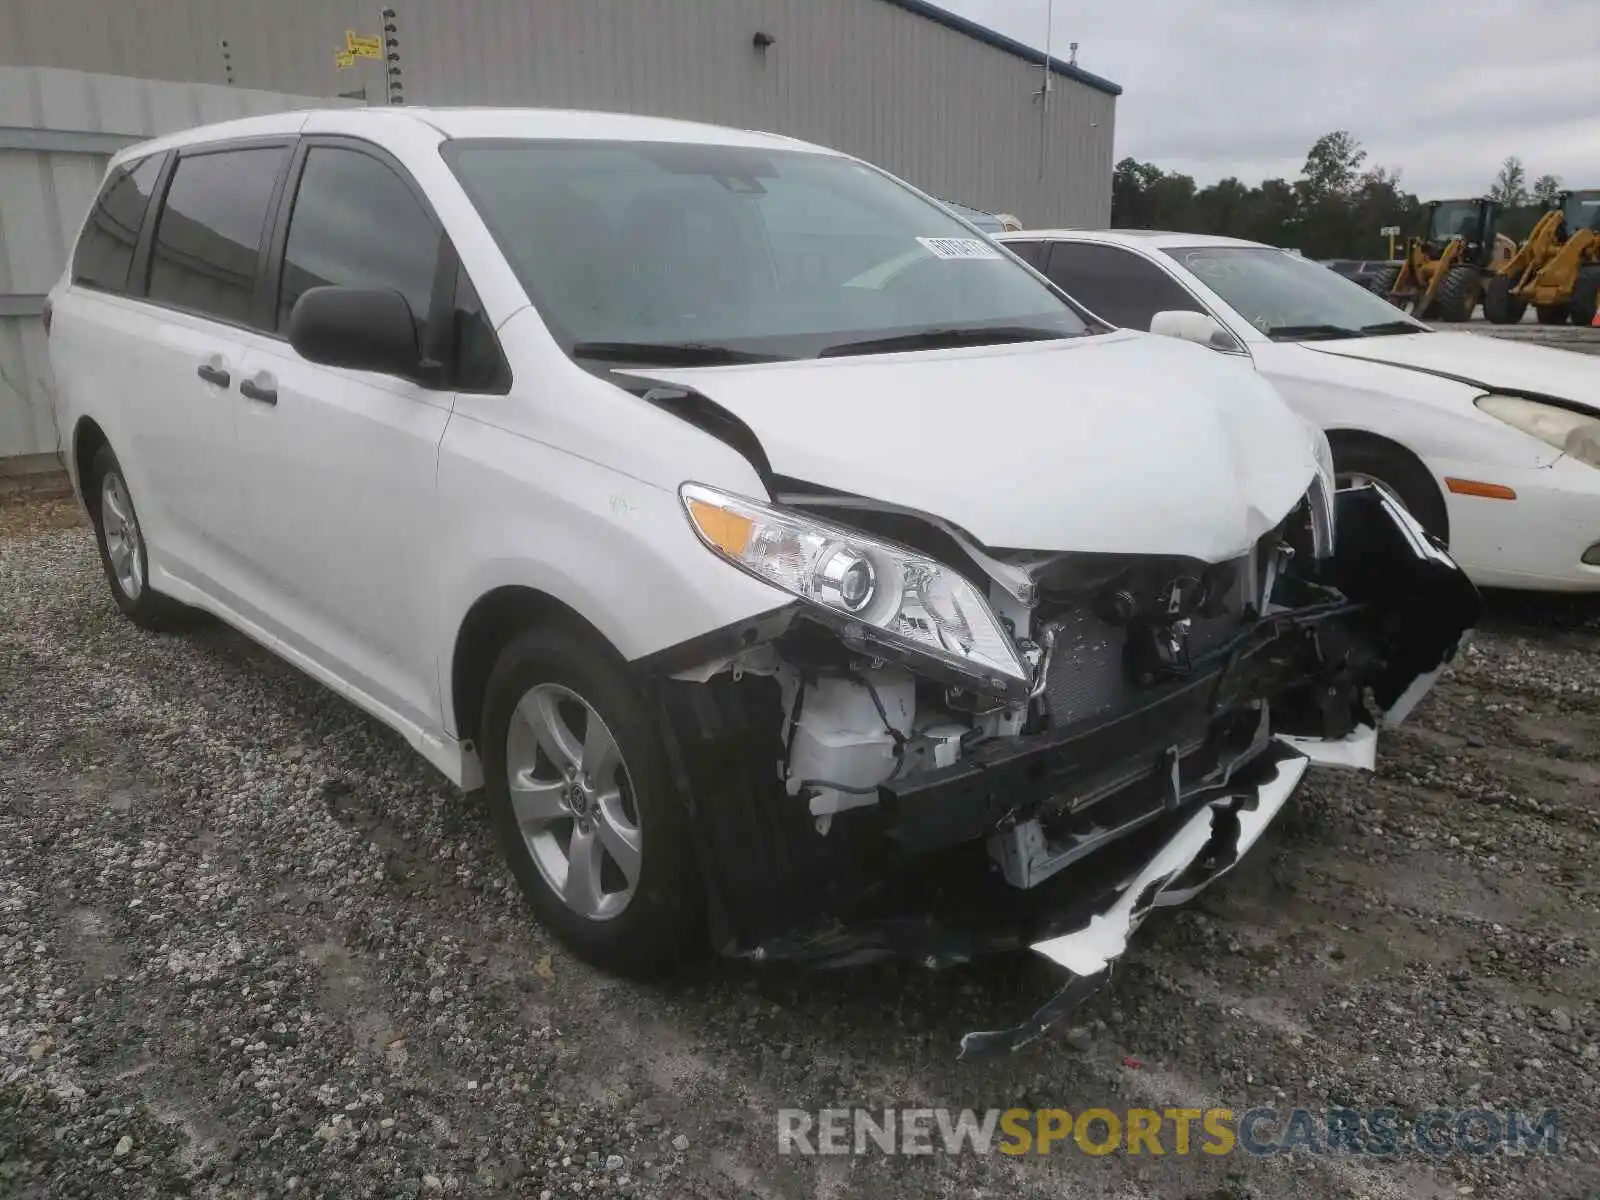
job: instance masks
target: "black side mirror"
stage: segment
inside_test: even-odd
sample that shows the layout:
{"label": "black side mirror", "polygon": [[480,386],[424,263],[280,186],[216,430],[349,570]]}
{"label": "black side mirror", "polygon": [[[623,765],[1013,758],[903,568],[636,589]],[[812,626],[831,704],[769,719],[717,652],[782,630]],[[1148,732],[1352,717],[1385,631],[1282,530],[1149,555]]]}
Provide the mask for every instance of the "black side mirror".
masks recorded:
{"label": "black side mirror", "polygon": [[396,290],[329,286],[311,287],[298,298],[289,316],[288,338],[291,345],[306,360],[320,364],[381,373],[416,379],[426,374],[418,340],[416,321],[404,296]]}

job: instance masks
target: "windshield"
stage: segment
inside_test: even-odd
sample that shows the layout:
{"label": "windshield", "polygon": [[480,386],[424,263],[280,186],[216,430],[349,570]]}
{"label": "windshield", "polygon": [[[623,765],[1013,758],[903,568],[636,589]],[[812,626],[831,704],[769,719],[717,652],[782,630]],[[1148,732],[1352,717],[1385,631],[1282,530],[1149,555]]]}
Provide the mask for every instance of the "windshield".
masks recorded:
{"label": "windshield", "polygon": [[1435,210],[1430,221],[1428,241],[1443,242],[1459,236],[1465,242],[1476,242],[1479,234],[1479,207],[1475,201],[1443,201]]}
{"label": "windshield", "polygon": [[1347,337],[1428,331],[1426,326],[1407,317],[1378,294],[1314,262],[1268,247],[1235,246],[1171,247],[1165,252],[1196,276],[1250,324],[1274,340]]}
{"label": "windshield", "polygon": [[1582,193],[1575,193],[1567,198],[1564,207],[1564,217],[1569,236],[1585,228],[1600,234],[1600,192],[1591,191]]}
{"label": "windshield", "polygon": [[[607,359],[739,361],[933,346],[947,332],[955,345],[1078,335],[1088,326],[1054,290],[942,208],[866,165],[826,154],[678,143],[469,141],[448,143],[445,155],[549,328],[575,357],[596,357],[584,348],[602,345]],[[913,338],[904,348],[891,339]]]}

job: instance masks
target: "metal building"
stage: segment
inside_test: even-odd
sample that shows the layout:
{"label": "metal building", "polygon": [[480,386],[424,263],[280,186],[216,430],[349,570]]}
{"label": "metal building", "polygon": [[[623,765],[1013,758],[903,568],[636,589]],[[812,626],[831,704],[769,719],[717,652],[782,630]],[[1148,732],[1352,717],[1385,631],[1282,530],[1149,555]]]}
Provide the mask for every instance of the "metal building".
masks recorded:
{"label": "metal building", "polygon": [[[359,58],[342,69],[336,62],[347,36],[392,38],[405,101],[413,103],[563,106],[652,113],[779,132],[832,146],[880,164],[937,196],[986,210],[1016,213],[1026,224],[1101,225],[1109,223],[1116,85],[974,24],[922,0],[137,0],[6,0],[0,4],[0,65],[50,66],[144,78],[222,84],[273,92],[328,96],[364,89],[370,102],[386,100],[388,61]],[[394,11],[393,32],[385,34],[383,8]]]}

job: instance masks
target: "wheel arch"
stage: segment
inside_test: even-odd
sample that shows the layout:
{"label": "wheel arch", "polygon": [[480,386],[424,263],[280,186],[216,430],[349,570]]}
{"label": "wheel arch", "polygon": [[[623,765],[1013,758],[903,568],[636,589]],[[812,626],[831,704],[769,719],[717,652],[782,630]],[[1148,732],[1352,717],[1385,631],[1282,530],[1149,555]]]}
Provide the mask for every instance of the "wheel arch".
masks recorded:
{"label": "wheel arch", "polygon": [[1417,453],[1402,443],[1384,435],[1357,428],[1328,428],[1326,431],[1335,461],[1335,470],[1339,471],[1341,456],[1354,451],[1375,449],[1404,459],[1434,488],[1438,495],[1445,525],[1442,534],[1447,546],[1449,542],[1449,516],[1447,499],[1434,473]]}
{"label": "wheel arch", "polygon": [[469,608],[458,626],[451,652],[448,697],[455,734],[463,744],[477,741],[487,685],[502,647],[515,636],[533,626],[557,627],[594,642],[622,658],[613,645],[595,626],[563,600],[537,588],[517,583],[493,588],[478,598]]}
{"label": "wheel arch", "polygon": [[73,429],[71,455],[74,480],[80,499],[86,510],[92,511],[94,501],[89,492],[88,477],[95,457],[101,448],[110,445],[109,439],[102,428],[91,416],[80,416]]}

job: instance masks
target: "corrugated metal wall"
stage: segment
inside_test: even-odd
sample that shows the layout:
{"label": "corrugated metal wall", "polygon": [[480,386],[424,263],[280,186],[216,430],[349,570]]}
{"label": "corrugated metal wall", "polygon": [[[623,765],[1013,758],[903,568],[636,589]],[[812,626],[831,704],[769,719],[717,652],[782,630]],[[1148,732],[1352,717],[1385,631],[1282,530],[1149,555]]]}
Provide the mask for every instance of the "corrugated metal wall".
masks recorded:
{"label": "corrugated metal wall", "polygon": [[[95,196],[108,157],[123,144],[197,124],[327,103],[314,98],[213,85],[139,80],[60,69],[34,69],[0,66],[0,457],[54,453],[58,448],[51,399],[51,381],[40,314],[43,298],[60,273],[81,222]],[[0,10],[0,27],[15,15],[6,0]]]}
{"label": "corrugated metal wall", "polygon": [[[1023,59],[882,0],[389,0],[398,15],[406,99],[413,103],[550,105],[647,112],[771,130],[830,145],[878,163],[931,192],[974,207],[1015,212],[1030,224],[1106,224],[1109,218],[1115,97],[1071,78],[1055,76],[1047,122],[1036,98],[1043,72]],[[341,72],[333,59],[347,29],[375,36],[384,0],[4,0],[0,5],[0,62],[64,66],[152,78],[225,81],[220,40],[227,39],[237,85],[326,96],[365,85],[375,99],[382,93],[382,64],[370,61]],[[764,53],[751,46],[758,29],[776,38]]]}

